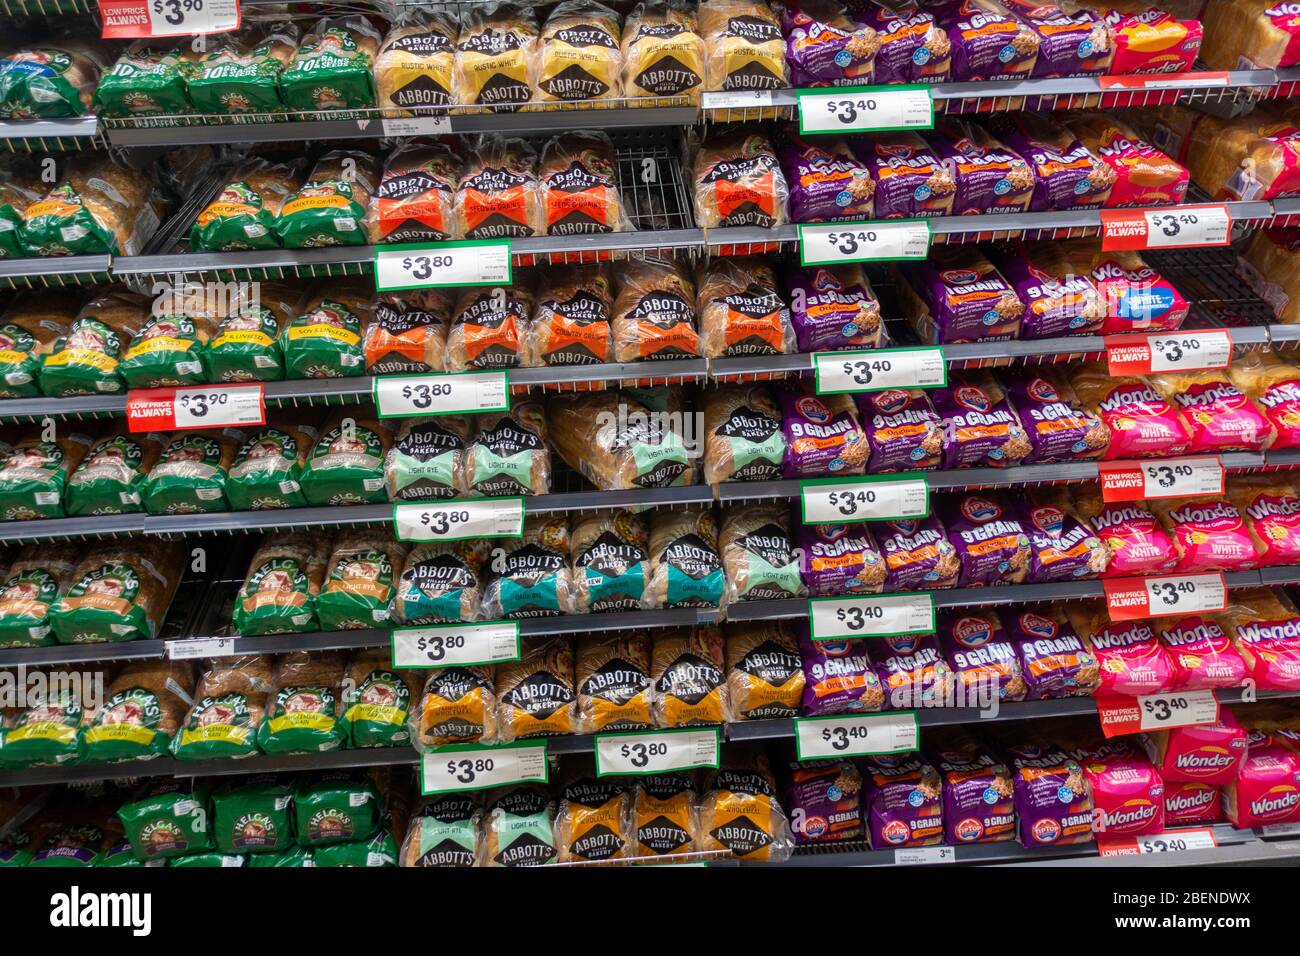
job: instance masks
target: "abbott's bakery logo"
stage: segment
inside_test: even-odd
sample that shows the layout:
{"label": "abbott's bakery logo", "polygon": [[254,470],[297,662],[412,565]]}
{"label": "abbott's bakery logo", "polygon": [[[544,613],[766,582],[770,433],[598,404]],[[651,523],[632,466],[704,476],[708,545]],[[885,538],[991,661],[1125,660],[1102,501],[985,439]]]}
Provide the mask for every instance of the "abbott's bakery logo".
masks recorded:
{"label": "abbott's bakery logo", "polygon": [[57,893],[51,896],[50,925],[57,928],[124,927],[131,928],[133,936],[149,936],[151,931],[151,893],[133,893],[81,892],[76,884],[66,893]]}

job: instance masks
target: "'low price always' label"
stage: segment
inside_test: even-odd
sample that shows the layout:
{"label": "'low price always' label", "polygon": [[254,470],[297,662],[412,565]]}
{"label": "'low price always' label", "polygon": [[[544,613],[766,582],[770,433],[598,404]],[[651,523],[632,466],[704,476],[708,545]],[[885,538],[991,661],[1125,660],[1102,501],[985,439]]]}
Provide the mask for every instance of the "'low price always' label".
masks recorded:
{"label": "'low price always' label", "polygon": [[453,541],[474,538],[516,538],[521,537],[524,517],[524,502],[522,497],[464,500],[434,503],[411,503],[394,505],[394,522],[397,539],[403,541]]}
{"label": "'low price always' label", "polygon": [[419,417],[498,411],[508,411],[510,402],[508,372],[502,371],[410,375],[376,376],[373,381],[374,399],[380,418]]}
{"label": "'low price always' label", "polygon": [[509,239],[376,246],[374,267],[377,291],[385,291],[456,286],[510,285],[512,281],[511,248]]}
{"label": "'low price always' label", "polygon": [[1219,715],[1219,703],[1212,690],[1197,690],[1139,696],[1134,698],[1122,697],[1099,698],[1097,703],[1103,734],[1108,737],[1217,722]]}
{"label": "'low price always' label", "polygon": [[396,628],[391,632],[393,667],[402,668],[427,669],[487,664],[516,660],[520,657],[520,637],[518,621],[501,621],[492,623]]}
{"label": "'low price always' label", "polygon": [[817,394],[833,394],[919,388],[945,387],[948,381],[946,364],[941,346],[846,352],[820,352],[813,355]]}
{"label": "'low price always' label", "polygon": [[266,424],[263,383],[242,384],[190,386],[131,390],[128,395],[126,412],[129,430],[134,433],[162,430],[180,430],[235,427]]}
{"label": "'low price always' label", "polygon": [[1103,251],[1219,246],[1227,245],[1231,237],[1232,219],[1225,204],[1171,207],[1166,209],[1136,210],[1113,209],[1100,211]]}
{"label": "'low price always' label", "polygon": [[480,790],[523,782],[547,783],[549,774],[545,743],[518,742],[491,746],[470,744],[444,747],[423,755],[420,766],[421,790],[424,795]]}
{"label": "'low price always' label", "polygon": [[719,764],[719,747],[720,731],[716,728],[693,730],[667,730],[643,733],[598,734],[594,740],[597,776],[617,776],[650,774],[706,767],[717,768]]}
{"label": "'low price always' label", "polygon": [[843,133],[911,129],[929,129],[934,127],[934,109],[932,91],[927,85],[909,85],[839,87],[832,89],[797,89],[801,133]]}
{"label": "'low price always' label", "polygon": [[798,225],[801,263],[807,266],[881,261],[922,260],[927,257],[931,240],[931,225],[925,220],[897,220],[885,222],[843,223]]}
{"label": "'low price always' label", "polygon": [[1105,340],[1107,360],[1110,373],[1115,376],[1225,368],[1230,364],[1233,346],[1230,334],[1226,329],[1133,335],[1108,336]]}
{"label": "'low price always' label", "polygon": [[848,479],[807,479],[801,485],[803,524],[822,524],[926,517],[929,513],[929,491],[924,476],[919,473],[905,473],[900,475],[876,476]]}
{"label": "'low price always' label", "polygon": [[103,26],[102,37],[106,39],[151,38],[208,34],[232,31],[240,26],[241,18],[238,0],[99,0],[99,9]]}
{"label": "'low price always' label", "polygon": [[809,600],[809,616],[813,640],[836,640],[846,638],[882,637],[918,633],[932,633],[935,629],[935,609],[933,595],[919,592],[906,594],[877,595],[846,598],[814,598]]}
{"label": "'low price always' label", "polygon": [[1107,503],[1123,502],[1159,498],[1174,498],[1218,494],[1223,494],[1225,477],[1221,460],[1215,456],[1199,456],[1158,461],[1117,461],[1100,463],[1098,467],[1103,498]]}
{"label": "'low price always' label", "polygon": [[800,761],[822,758],[889,754],[915,751],[919,745],[919,725],[915,712],[898,712],[883,714],[835,715],[824,717],[803,717],[794,719],[797,756]]}
{"label": "'low price always' label", "polygon": [[1221,611],[1227,607],[1227,591],[1223,573],[1217,572],[1191,575],[1108,579],[1103,582],[1110,619],[1116,622],[1149,618]]}
{"label": "'low price always' label", "polygon": [[1131,856],[1158,853],[1167,853],[1216,848],[1218,844],[1212,830],[1208,828],[1188,828],[1152,835],[1112,838],[1099,835],[1097,845],[1099,855],[1103,857],[1116,856]]}

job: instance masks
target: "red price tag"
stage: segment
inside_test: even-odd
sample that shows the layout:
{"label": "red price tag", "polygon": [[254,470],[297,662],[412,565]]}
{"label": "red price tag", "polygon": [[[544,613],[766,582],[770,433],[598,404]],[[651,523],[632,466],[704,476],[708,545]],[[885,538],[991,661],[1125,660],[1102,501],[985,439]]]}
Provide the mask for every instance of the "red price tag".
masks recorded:
{"label": "red price tag", "polygon": [[1182,89],[1226,86],[1230,74],[1225,71],[1196,71],[1179,73],[1142,75],[1102,76],[1098,77],[1099,87],[1104,90],[1143,90]]}
{"label": "red price tag", "polygon": [[1231,335],[1226,329],[1107,336],[1104,340],[1110,374],[1114,376],[1135,375],[1176,371],[1190,371],[1225,368],[1230,364],[1233,350]]}
{"label": "red price tag", "polygon": [[263,382],[226,385],[208,385],[130,390],[127,401],[127,417],[129,430],[134,433],[144,432],[262,425],[266,424]]}
{"label": "red price tag", "polygon": [[1215,456],[1199,456],[1185,458],[1144,461],[1116,461],[1099,463],[1098,467],[1103,499],[1107,504],[1159,498],[1188,497],[1224,493],[1225,472],[1221,460]]}
{"label": "red price tag", "polygon": [[1114,697],[1098,698],[1097,705],[1103,734],[1106,738],[1179,727],[1215,723],[1219,718],[1219,703],[1212,690],[1197,690],[1148,695],[1136,697]]}
{"label": "red price tag", "polygon": [[1216,848],[1218,844],[1212,830],[1208,828],[1179,829],[1162,833],[1133,837],[1122,837],[1110,838],[1099,836],[1097,844],[1099,856],[1131,856],[1155,853],[1164,853]]}
{"label": "red price tag", "polygon": [[1225,204],[1197,206],[1177,206],[1148,210],[1112,209],[1100,211],[1102,246],[1104,251],[1202,247],[1227,245],[1231,239],[1232,219]]}
{"label": "red price tag", "polygon": [[1105,579],[1103,583],[1110,620],[1115,622],[1198,613],[1211,613],[1224,610],[1227,604],[1226,583],[1222,572],[1188,575]]}
{"label": "red price tag", "polygon": [[239,0],[98,0],[103,30],[102,36],[106,39],[124,39],[187,36],[228,32],[238,29],[241,23]]}

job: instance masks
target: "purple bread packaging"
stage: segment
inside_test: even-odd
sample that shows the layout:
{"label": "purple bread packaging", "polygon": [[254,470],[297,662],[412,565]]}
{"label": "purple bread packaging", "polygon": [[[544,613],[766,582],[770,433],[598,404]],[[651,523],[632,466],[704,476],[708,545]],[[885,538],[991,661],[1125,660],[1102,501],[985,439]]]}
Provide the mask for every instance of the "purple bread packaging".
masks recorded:
{"label": "purple bread packaging", "polygon": [[943,518],[951,542],[957,550],[961,564],[959,583],[962,587],[1004,583],[1023,583],[1028,572],[1031,548],[1028,536],[1016,514],[1003,497],[991,492],[974,492],[946,501],[947,508]]}
{"label": "purple bread packaging", "polygon": [[937,769],[918,754],[902,755],[881,755],[863,758],[864,788],[863,801],[868,810],[871,847],[876,850],[900,847],[933,845],[942,842],[944,832],[943,819],[942,784]]}
{"label": "purple bread packaging", "polygon": [[892,592],[946,588],[956,586],[961,564],[956,549],[949,540],[943,525],[937,516],[931,515],[921,519],[898,519],[875,523],[875,531],[886,565],[885,590]]}
{"label": "purple bread packaging", "polygon": [[885,562],[870,533],[867,523],[797,525],[796,543],[801,556],[801,576],[811,596],[876,593],[881,591],[886,578]]}
{"label": "purple bread packaging", "polygon": [[853,5],[855,20],[875,30],[881,45],[874,60],[874,83],[882,84],[921,82],[932,83],[948,80],[951,68],[951,43],[947,33],[937,26],[933,16],[913,3],[894,3],[891,8],[871,0],[854,0]]}
{"label": "purple bread packaging", "polygon": [[1075,273],[1072,263],[1057,255],[1058,250],[1046,243],[1019,244],[1014,249],[994,251],[993,261],[1002,275],[1012,286],[1025,308],[1019,331],[1023,340],[1071,335],[1100,334],[1107,312],[1107,303],[1090,276]]}
{"label": "purple bread packaging", "polygon": [[941,5],[930,7],[939,26],[947,32],[952,48],[952,79],[956,81],[975,81],[1024,78],[1031,75],[1037,60],[1039,41],[1031,27],[991,0],[952,0]]}
{"label": "purple bread packaging", "polygon": [[1038,57],[1031,76],[1038,77],[1063,77],[1103,74],[1109,69],[1114,53],[1114,40],[1104,19],[1084,8],[1067,14],[1060,6],[1035,0],[998,0],[1001,4],[1016,15],[1034,31],[1039,41]]}
{"label": "purple bread packaging", "polygon": [[942,422],[924,389],[887,389],[879,391],[858,394],[857,401],[861,422],[865,430],[870,449],[868,472],[873,474],[882,472],[938,468],[942,459],[944,430]]}
{"label": "purple bread packaging", "polygon": [[854,152],[871,170],[876,186],[874,205],[876,219],[911,218],[950,215],[955,194],[955,185],[949,172],[929,145],[917,132],[897,131],[853,137],[852,144]]}
{"label": "purple bread packaging", "polygon": [[1027,848],[1092,842],[1093,805],[1080,764],[1062,749],[1042,740],[1022,739],[1005,746],[1007,760],[1013,771],[1014,802],[1018,824],[1018,840]]}
{"label": "purple bread packaging", "polygon": [[961,215],[1027,211],[1032,199],[1035,181],[1032,169],[1023,158],[997,141],[981,127],[960,119],[946,117],[936,121],[936,125],[928,140],[947,168],[956,184],[952,215]]}
{"label": "purple bread packaging", "polygon": [[876,185],[867,166],[855,158],[844,141],[837,139],[810,140],[802,138],[793,131],[787,131],[778,141],[777,151],[789,190],[791,217],[797,222],[855,221],[873,218],[873,199]]}
{"label": "purple bread packaging", "polygon": [[1109,557],[1108,549],[1089,524],[1076,516],[1063,488],[1028,489],[1017,503],[1017,510],[1030,542],[1031,552],[1028,579],[1036,583],[1074,580],[1095,577],[1105,571]]}
{"label": "purple bread packaging", "polygon": [[964,706],[984,707],[994,696],[1003,701],[1023,701],[1027,690],[1015,648],[1007,638],[997,614],[990,609],[969,608],[958,610],[945,610],[939,621],[939,642],[948,664],[953,671],[955,687],[961,692],[957,702]]}
{"label": "purple bread packaging", "polygon": [[1099,208],[1105,204],[1116,179],[1114,170],[1093,154],[1062,125],[1047,117],[1030,113],[998,114],[994,122],[994,131],[1001,141],[1028,161],[1034,169],[1036,184],[1030,211],[1064,210],[1082,208]]}
{"label": "purple bread packaging", "polygon": [[971,245],[945,245],[932,248],[928,261],[904,263],[901,271],[906,281],[901,289],[903,309],[923,342],[934,344],[951,344],[968,342],[1006,340],[1018,337],[1024,306],[1013,288],[979,249]]}
{"label": "purple bread packaging", "polygon": [[797,0],[782,9],[782,23],[786,41],[786,58],[791,68],[792,84],[796,87],[820,85],[844,85],[867,84],[873,82],[873,65],[882,43],[875,29],[856,20],[844,6],[834,0]]}
{"label": "purple bread packaging", "polygon": [[800,630],[798,639],[805,680],[801,711],[807,715],[826,715],[843,713],[880,711],[886,702],[883,688],[868,653],[866,641],[859,640],[812,641],[806,625]]}
{"label": "purple bread packaging", "polygon": [[950,701],[952,673],[942,654],[935,634],[909,634],[883,637],[873,641],[872,652],[875,656],[876,670],[890,706],[896,709],[907,709],[928,706],[944,706]]}
{"label": "purple bread packaging", "polygon": [[1001,379],[1007,394],[1033,449],[1026,462],[1051,462],[1101,459],[1109,445],[1109,431],[1098,417],[1084,410],[1074,399],[1074,395],[1062,391],[1069,386],[1052,375],[1040,375],[1028,370],[1020,370]]}
{"label": "purple bread packaging", "polygon": [[945,842],[951,844],[1000,842],[1013,839],[1015,834],[1014,789],[1010,767],[986,746],[961,727],[935,728],[927,742],[931,761],[938,771],[942,782]]}
{"label": "purple bread packaging", "polygon": [[783,474],[788,478],[823,476],[859,475],[864,472],[869,450],[865,435],[859,423],[856,406],[849,395],[815,395],[809,382],[805,380],[786,380],[776,386],[776,395],[782,411],[783,427],[787,441],[783,463]]}
{"label": "purple bread packaging", "polygon": [[1007,467],[1019,464],[1032,452],[1032,445],[1000,384],[988,373],[969,373],[960,377],[952,376],[948,387],[933,390],[934,407],[944,423],[944,467],[948,469],[968,467]]}
{"label": "purple bread packaging", "polygon": [[879,302],[861,266],[792,268],[787,275],[791,303],[791,319],[800,352],[833,351],[856,348],[877,348],[883,343],[884,331]]}
{"label": "purple bread packaging", "polygon": [[817,760],[799,763],[794,761],[789,765],[785,807],[796,843],[830,843],[848,840],[860,840],[864,834],[861,810],[862,774],[851,761]]}
{"label": "purple bread packaging", "polygon": [[1027,699],[1045,699],[1075,696],[1090,696],[1099,684],[1098,660],[1062,613],[1049,609],[1019,609],[1002,615],[1008,637],[1016,648],[1028,689]]}

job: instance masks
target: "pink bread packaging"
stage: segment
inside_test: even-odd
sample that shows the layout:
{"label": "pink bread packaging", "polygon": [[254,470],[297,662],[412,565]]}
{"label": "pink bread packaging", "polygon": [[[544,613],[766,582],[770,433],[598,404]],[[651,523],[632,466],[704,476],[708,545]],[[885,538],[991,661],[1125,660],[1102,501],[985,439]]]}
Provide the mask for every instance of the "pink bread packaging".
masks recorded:
{"label": "pink bread packaging", "polygon": [[1073,498],[1076,511],[1091,524],[1110,554],[1105,576],[1112,577],[1142,576],[1172,570],[1177,564],[1178,554],[1172,539],[1152,511],[1140,502],[1124,502],[1106,503],[1098,490],[1076,492]]}
{"label": "pink bread packaging", "polygon": [[1102,16],[1111,29],[1116,48],[1109,72],[1120,76],[1145,73],[1177,73],[1191,70],[1201,47],[1203,28],[1200,20],[1179,17],[1177,13],[1163,11],[1146,0],[1077,0],[1079,5]]}
{"label": "pink bread packaging", "polygon": [[1067,614],[1076,631],[1087,638],[1099,664],[1100,680],[1097,696],[1139,696],[1164,692],[1171,688],[1174,678],[1173,666],[1149,623],[1145,621],[1110,622],[1104,603],[1090,602],[1085,604],[1073,603],[1067,607]]}
{"label": "pink bread packaging", "polygon": [[1221,708],[1219,720],[1215,723],[1180,727],[1139,736],[1139,741],[1150,760],[1159,770],[1163,778],[1169,781],[1194,782],[1218,786],[1228,784],[1238,776],[1248,747],[1247,732],[1227,708]]}
{"label": "pink bread packaging", "polygon": [[1236,479],[1227,486],[1229,499],[1239,510],[1261,556],[1260,565],[1265,567],[1272,566],[1300,564],[1300,500],[1288,484],[1270,476]]}
{"label": "pink bread packaging", "polygon": [[1223,810],[1234,827],[1244,828],[1300,821],[1300,755],[1276,742],[1268,733],[1253,730],[1250,735],[1250,745],[1238,776],[1223,788]]}
{"label": "pink bread packaging", "polygon": [[1191,615],[1186,617],[1158,619],[1155,624],[1159,638],[1164,645],[1175,670],[1174,690],[1194,690],[1241,686],[1248,676],[1246,665],[1237,649],[1217,621],[1200,615]]}
{"label": "pink bread packaging", "polygon": [[1183,573],[1250,570],[1258,566],[1259,554],[1236,506],[1225,499],[1214,495],[1194,498],[1152,500],[1149,505],[1171,536],[1179,555],[1179,561],[1174,570]]}
{"label": "pink bread packaging", "polygon": [[1165,823],[1168,828],[1218,822],[1222,820],[1221,787],[1201,783],[1165,781]]}
{"label": "pink bread packaging", "polygon": [[952,845],[1013,840],[1015,833],[1014,788],[1010,769],[1004,760],[961,727],[935,728],[934,734],[927,734],[927,747],[932,765],[939,771],[942,787],[945,842]]}
{"label": "pink bread packaging", "polygon": [[1190,429],[1180,412],[1155,393],[1144,379],[1134,376],[1112,376],[1104,363],[1086,363],[1074,370],[1071,382],[1083,407],[1097,415],[1110,431],[1110,441],[1106,454],[1106,459],[1128,459],[1137,457],[1176,456],[1187,452],[1191,442]]}
{"label": "pink bread packaging", "polygon": [[1159,772],[1148,759],[1125,741],[1109,741],[1095,749],[1078,755],[1094,805],[1094,831],[1102,837],[1133,836],[1163,832],[1165,825],[1164,783]]}
{"label": "pink bread packaging", "polygon": [[1107,305],[1106,317],[1101,332],[1105,335],[1137,332],[1172,331],[1181,328],[1191,307],[1179,291],[1134,251],[1100,251],[1084,246],[1084,252],[1093,251],[1090,275]]}
{"label": "pink bread packaging", "polygon": [[1028,609],[1013,609],[1003,612],[1001,616],[1009,639],[1016,649],[1027,688],[1027,699],[1043,699],[1093,695],[1101,681],[1097,658],[1084,638],[1077,633],[1061,610],[1049,607]]}
{"label": "pink bread packaging", "polygon": [[1267,589],[1249,589],[1231,591],[1229,607],[1213,617],[1231,638],[1244,661],[1257,690],[1300,690],[1300,613],[1285,594]]}
{"label": "pink bread packaging", "polygon": [[[1277,449],[1300,447],[1300,368],[1271,351],[1255,350],[1235,358],[1228,372],[1230,378],[1268,419],[1275,433],[1272,448]],[[1243,257],[1238,259],[1238,269],[1242,268],[1248,261]],[[1260,239],[1267,238],[1261,232]]]}
{"label": "pink bread packaging", "polygon": [[1276,433],[1271,423],[1223,371],[1208,370],[1196,372],[1155,374],[1148,377],[1149,383],[1162,398],[1179,408],[1192,431],[1191,452],[1261,451],[1271,446]]}
{"label": "pink bread packaging", "polygon": [[942,842],[944,836],[942,786],[938,770],[918,755],[882,755],[863,758],[864,781],[863,804],[868,810],[870,841],[873,849],[934,845]]}

